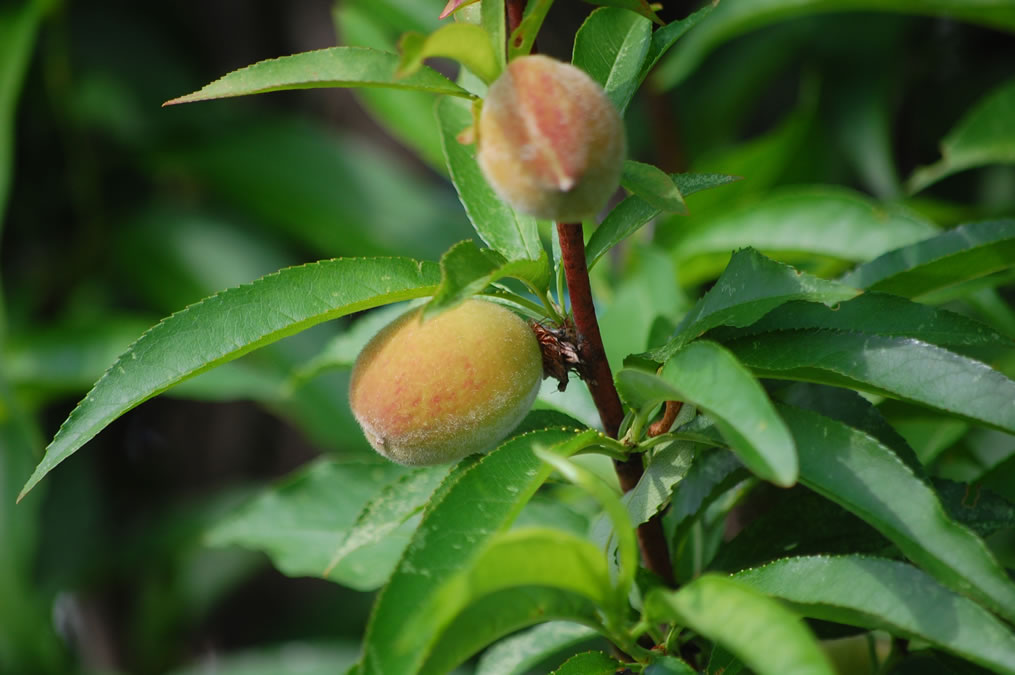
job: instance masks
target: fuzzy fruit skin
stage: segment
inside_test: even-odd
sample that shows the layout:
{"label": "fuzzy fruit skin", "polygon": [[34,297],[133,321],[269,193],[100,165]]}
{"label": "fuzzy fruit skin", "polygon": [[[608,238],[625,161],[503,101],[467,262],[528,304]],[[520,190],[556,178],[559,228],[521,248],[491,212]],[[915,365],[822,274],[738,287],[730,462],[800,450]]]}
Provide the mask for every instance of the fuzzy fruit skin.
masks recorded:
{"label": "fuzzy fruit skin", "polygon": [[350,388],[350,405],[370,444],[382,455],[404,465],[432,465],[455,461],[467,455],[491,449],[521,421],[533,403],[542,378],[542,358],[539,344],[527,323],[504,307],[482,300],[470,300],[427,321],[421,323],[422,309],[410,310],[380,331],[364,348],[353,367]]}
{"label": "fuzzy fruit skin", "polygon": [[517,210],[539,218],[567,222],[577,222],[596,215],[619,185],[626,148],[624,126],[618,112],[601,87],[583,71],[571,65],[540,55],[517,57],[490,87],[480,115],[477,160],[488,181],[501,198]]}

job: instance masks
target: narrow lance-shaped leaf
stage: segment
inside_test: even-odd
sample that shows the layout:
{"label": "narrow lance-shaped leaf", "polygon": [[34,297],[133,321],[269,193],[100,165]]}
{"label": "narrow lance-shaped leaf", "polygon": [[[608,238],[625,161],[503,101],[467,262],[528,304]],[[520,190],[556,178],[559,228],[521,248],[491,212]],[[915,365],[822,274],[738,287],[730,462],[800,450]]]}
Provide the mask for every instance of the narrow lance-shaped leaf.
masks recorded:
{"label": "narrow lance-shaped leaf", "polygon": [[466,568],[497,532],[509,524],[552,470],[532,453],[531,448],[537,444],[565,456],[573,454],[595,440],[599,432],[589,431],[581,433],[559,429],[531,432],[508,441],[464,472],[457,481],[432,502],[398,568],[376,602],[367,628],[363,666],[363,674],[383,673],[390,675],[413,672],[421,665],[437,635],[429,630],[411,634],[404,631],[402,626],[430,602],[437,587]]}
{"label": "narrow lance-shaped leaf", "polygon": [[631,368],[621,370],[616,377],[621,394],[633,405],[642,407],[667,400],[678,400],[690,403],[707,412],[744,464],[759,477],[783,486],[791,486],[797,479],[797,460],[793,439],[758,382],[727,350],[714,343],[699,341],[686,346],[667,361],[659,375]]}
{"label": "narrow lance-shaped leaf", "polygon": [[648,54],[647,54],[639,80],[639,84],[644,81],[654,66],[681,37],[709,14],[714,8],[716,4],[708,4],[682,20],[671,22],[653,32]]}
{"label": "narrow lance-shaped leaf", "polygon": [[401,78],[396,75],[399,62],[399,55],[364,47],[333,47],[260,62],[232,72],[193,93],[166,101],[164,105],[168,105],[286,90],[329,87],[380,87],[415,90],[468,98],[472,95],[437,72],[424,66],[414,74]]}
{"label": "narrow lance-shaped leaf", "polygon": [[[902,207],[880,204],[863,195],[841,187],[823,186],[781,188],[762,198],[733,208],[715,209],[713,215],[699,220],[694,227],[675,231],[671,247],[678,260],[691,260],[697,256],[725,254],[738,247],[753,247],[761,250],[823,255],[842,260],[859,261],[869,260],[887,251],[919,241],[937,233],[935,225]],[[702,280],[702,273],[693,269],[681,277],[685,283]]]}
{"label": "narrow lance-shaped leaf", "polygon": [[[589,470],[565,458],[543,450],[537,447],[533,453],[552,466],[566,478],[593,496],[602,506],[606,515],[612,522],[617,537],[619,554],[618,558],[619,570],[616,577],[614,596],[616,601],[611,608],[616,618],[626,605],[627,599],[633,585],[638,565],[638,556],[633,524],[624,505],[610,487]],[[609,597],[606,588],[603,597]]]}
{"label": "narrow lance-shaped leaf", "polygon": [[[661,214],[663,212],[637,195],[631,195],[614,208],[606,218],[593,233],[586,246],[587,265],[591,269],[608,250]],[[721,174],[705,174],[686,173],[668,175],[683,197],[697,192],[737,181],[740,177]]]}
{"label": "narrow lance-shaped leaf", "polygon": [[329,561],[322,574],[326,578],[332,578],[332,572],[348,557],[365,548],[379,543],[404,524],[415,514],[421,511],[441,483],[448,476],[449,468],[444,466],[418,468],[407,474],[401,475],[386,485],[363,506],[356,520]]}
{"label": "narrow lance-shaped leaf", "polygon": [[932,165],[916,169],[906,183],[910,193],[918,192],[947,176],[963,170],[988,164],[1015,163],[1015,80],[1010,80],[993,91],[975,105],[941,141],[942,159]]}
{"label": "narrow lance-shaped leaf", "polygon": [[[507,589],[537,586],[554,588],[583,596],[613,614],[618,614],[606,559],[602,552],[589,541],[572,534],[546,528],[522,528],[499,534],[461,571],[438,584],[425,603],[402,624],[403,629],[391,647],[394,651],[404,652],[407,645],[416,645],[420,637],[442,632],[454,617],[472,602],[491,593]],[[386,672],[415,672],[404,669]]]}
{"label": "narrow lance-shaped leaf", "polygon": [[628,160],[624,164],[621,182],[624,188],[633,194],[639,196],[656,209],[686,214],[687,210],[683,198],[675,181],[667,174],[655,166],[634,161]]}
{"label": "narrow lance-shaped leaf", "polygon": [[580,623],[597,632],[602,632],[598,610],[592,601],[578,594],[544,586],[536,587],[513,588],[492,593],[473,603],[456,617],[434,644],[419,675],[444,675],[496,640],[528,626],[546,621],[561,620]]}
{"label": "narrow lance-shaped leaf", "polygon": [[504,640],[498,643],[485,652],[476,667],[475,675],[523,675],[551,655],[565,648],[584,642],[597,635],[597,631],[582,624],[564,621],[555,621],[546,623]]}
{"label": "narrow lance-shaped leaf", "polygon": [[819,330],[796,330],[771,333],[736,340],[725,344],[742,362],[763,377],[794,379],[854,388],[923,405],[988,425],[1015,434],[1015,382],[986,364],[915,339]]}
{"label": "narrow lance-shaped leaf", "polygon": [[748,327],[739,329],[716,328],[709,336],[721,342],[769,332],[805,329],[822,329],[857,332],[892,337],[909,337],[946,347],[996,346],[1001,347],[1013,347],[1013,341],[985,324],[957,313],[914,302],[898,296],[875,292],[867,292],[832,308],[820,303],[799,301],[785,304],[775,309]]}
{"label": "narrow lance-shaped leaf", "polygon": [[474,123],[468,104],[448,98],[438,101],[436,112],[441,129],[442,143],[448,168],[460,199],[477,233],[486,244],[502,254],[509,260],[538,260],[543,253],[536,220],[513,210],[499,198],[487,182],[475,159],[475,147],[463,145],[458,139],[458,134]]}
{"label": "narrow lance-shaped leaf", "polygon": [[586,72],[603,87],[607,95],[622,114],[639,86],[638,77],[649,48],[651,28],[651,22],[642,16],[620,9],[606,7],[595,10],[586,20],[576,34],[572,60],[573,64]]}
{"label": "narrow lance-shaped leaf", "polygon": [[762,592],[791,602],[796,610],[810,617],[876,630],[885,630],[905,638],[920,640],[1000,674],[1015,675],[1015,635],[996,618],[974,602],[947,589],[922,571],[903,562],[878,558],[857,556],[823,557],[788,558],[737,574],[734,578]]}
{"label": "narrow lance-shaped leaf", "polygon": [[913,298],[966,281],[977,278],[1015,266],[1015,220],[997,220],[964,225],[930,238],[886,253],[877,258],[858,267],[841,278],[843,282],[858,287]]}
{"label": "narrow lance-shaped leaf", "polygon": [[451,23],[443,26],[429,36],[414,32],[406,33],[400,42],[399,47],[401,55],[397,76],[406,77],[419,72],[425,58],[444,57],[454,59],[461,63],[487,84],[492,83],[500,73],[500,67],[488,34],[481,26],[464,23]]}
{"label": "narrow lance-shaped leaf", "polygon": [[782,405],[779,410],[796,439],[799,452],[801,483],[859,516],[887,537],[910,559],[949,587],[972,598],[1011,621],[1015,616],[1015,586],[979,537],[947,516],[935,493],[889,450],[874,438],[834,420],[800,409]]}
{"label": "narrow lance-shaped leaf", "polygon": [[[335,549],[351,532],[361,511],[394,479],[405,472],[404,468],[389,462],[371,465],[320,462],[266,489],[253,500],[235,510],[213,527],[206,536],[206,544],[217,547],[238,546],[267,553],[280,571],[291,576],[323,576]],[[362,543],[329,570],[328,579],[359,590],[372,590],[381,586],[394,568],[408,540],[407,531],[395,537],[390,531],[385,539]]]}
{"label": "narrow lance-shaped leaf", "polygon": [[481,25],[487,32],[490,37],[490,42],[495,48],[495,53],[498,65],[498,71],[503,71],[506,65],[506,52],[507,30],[505,0],[482,0],[480,11]]}
{"label": "narrow lance-shaped leaf", "polygon": [[24,495],[53,468],[76,451],[114,419],[148,399],[193,376],[318,323],[375,306],[432,294],[440,276],[437,266],[403,258],[373,259],[350,258],[324,261],[283,270],[252,283],[218,293],[171,316],[146,332],[115,362],[69,416],[49,446],[44,457],[20,494]]}
{"label": "narrow lance-shaped leaf", "polygon": [[[412,149],[434,169],[442,173],[446,171],[437,126],[432,114],[434,102],[433,97],[425,92],[372,87],[354,89],[353,94],[376,121],[405,146]],[[399,33],[383,19],[384,6],[369,2],[341,2],[332,9],[332,16],[337,32],[347,44],[370,47],[391,53],[396,52]],[[398,27],[399,32],[407,29],[404,24]]]}
{"label": "narrow lance-shaped leaf", "polygon": [[946,14],[951,18],[1011,31],[1015,30],[1015,9],[1003,3],[985,2],[969,2],[965,0],[938,0],[931,3],[924,0],[722,0],[710,17],[682,41],[679,47],[660,66],[654,83],[659,89],[668,90],[689,77],[712,50],[738,35],[799,16],[840,11],[867,11],[892,12],[938,16]]}
{"label": "narrow lance-shaped leaf", "polygon": [[666,345],[643,355],[655,362],[664,362],[685,344],[708,330],[720,326],[744,327],[753,323],[775,308],[790,301],[806,300],[830,305],[857,296],[859,291],[843,284],[821,279],[765,257],[753,249],[745,249],[735,253],[729,264],[712,289],[701,298],[681,322],[675,334]]}
{"label": "narrow lance-shaped leaf", "polygon": [[644,613],[649,620],[686,626],[725,647],[759,675],[833,675],[833,671],[813,636],[801,620],[789,610],[741,582],[715,575],[704,575],[677,591],[656,590],[646,598]]}

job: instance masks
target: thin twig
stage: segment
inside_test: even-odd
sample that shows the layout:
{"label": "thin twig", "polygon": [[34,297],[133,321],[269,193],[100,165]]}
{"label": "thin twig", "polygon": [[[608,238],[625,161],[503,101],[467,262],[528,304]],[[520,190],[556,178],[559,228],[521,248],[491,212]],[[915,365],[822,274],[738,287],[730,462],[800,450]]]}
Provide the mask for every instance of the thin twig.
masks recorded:
{"label": "thin twig", "polygon": [[[613,382],[613,377],[604,349],[593,302],[586,260],[582,227],[580,223],[557,223],[557,230],[575,325],[579,336],[579,348],[588,387],[598,411],[605,433],[615,439],[624,415],[622,404]],[[638,527],[639,546],[646,567],[670,585],[674,585],[673,572],[660,515],[658,514]],[[625,461],[614,460],[614,465],[622,489],[626,492],[634,488],[644,472],[642,455],[638,454]]]}
{"label": "thin twig", "polygon": [[648,437],[656,437],[668,432],[675,421],[683,405],[682,401],[667,401],[664,409],[663,416],[657,421],[650,425],[647,431]]}

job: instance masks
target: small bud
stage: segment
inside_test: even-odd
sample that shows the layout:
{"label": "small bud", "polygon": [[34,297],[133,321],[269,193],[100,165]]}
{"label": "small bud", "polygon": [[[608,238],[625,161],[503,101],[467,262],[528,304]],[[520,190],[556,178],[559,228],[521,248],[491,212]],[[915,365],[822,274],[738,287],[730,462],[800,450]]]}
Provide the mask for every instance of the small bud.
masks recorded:
{"label": "small bud", "polygon": [[353,367],[350,388],[350,405],[369,442],[382,456],[406,465],[428,465],[445,463],[494,448],[523,418],[535,399],[542,377],[542,358],[539,344],[527,323],[504,307],[482,300],[470,300],[423,323],[421,308],[406,313],[380,331],[365,347]]}
{"label": "small bud", "polygon": [[583,71],[571,65],[540,55],[515,58],[489,89],[479,121],[479,145],[477,159],[488,181],[501,198],[517,210],[540,218],[566,222],[577,222],[597,214],[619,185],[626,147],[623,123],[618,112],[601,87]]}

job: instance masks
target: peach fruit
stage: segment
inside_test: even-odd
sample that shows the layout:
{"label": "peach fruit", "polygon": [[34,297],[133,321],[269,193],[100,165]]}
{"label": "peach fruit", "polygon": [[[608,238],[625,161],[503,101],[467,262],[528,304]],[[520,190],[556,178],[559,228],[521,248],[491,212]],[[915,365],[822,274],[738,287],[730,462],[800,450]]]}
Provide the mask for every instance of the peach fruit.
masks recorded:
{"label": "peach fruit", "polygon": [[620,115],[599,84],[577,67],[540,55],[517,57],[490,87],[480,113],[477,160],[487,180],[501,198],[517,210],[540,218],[566,222],[577,222],[596,215],[619,185],[626,148],[624,128]]}
{"label": "peach fruit", "polygon": [[406,313],[380,331],[364,348],[353,367],[350,388],[350,405],[369,442],[381,455],[405,465],[441,464],[491,449],[519,423],[531,406],[542,378],[542,356],[536,337],[525,321],[500,305],[475,298],[424,322],[421,308]]}

